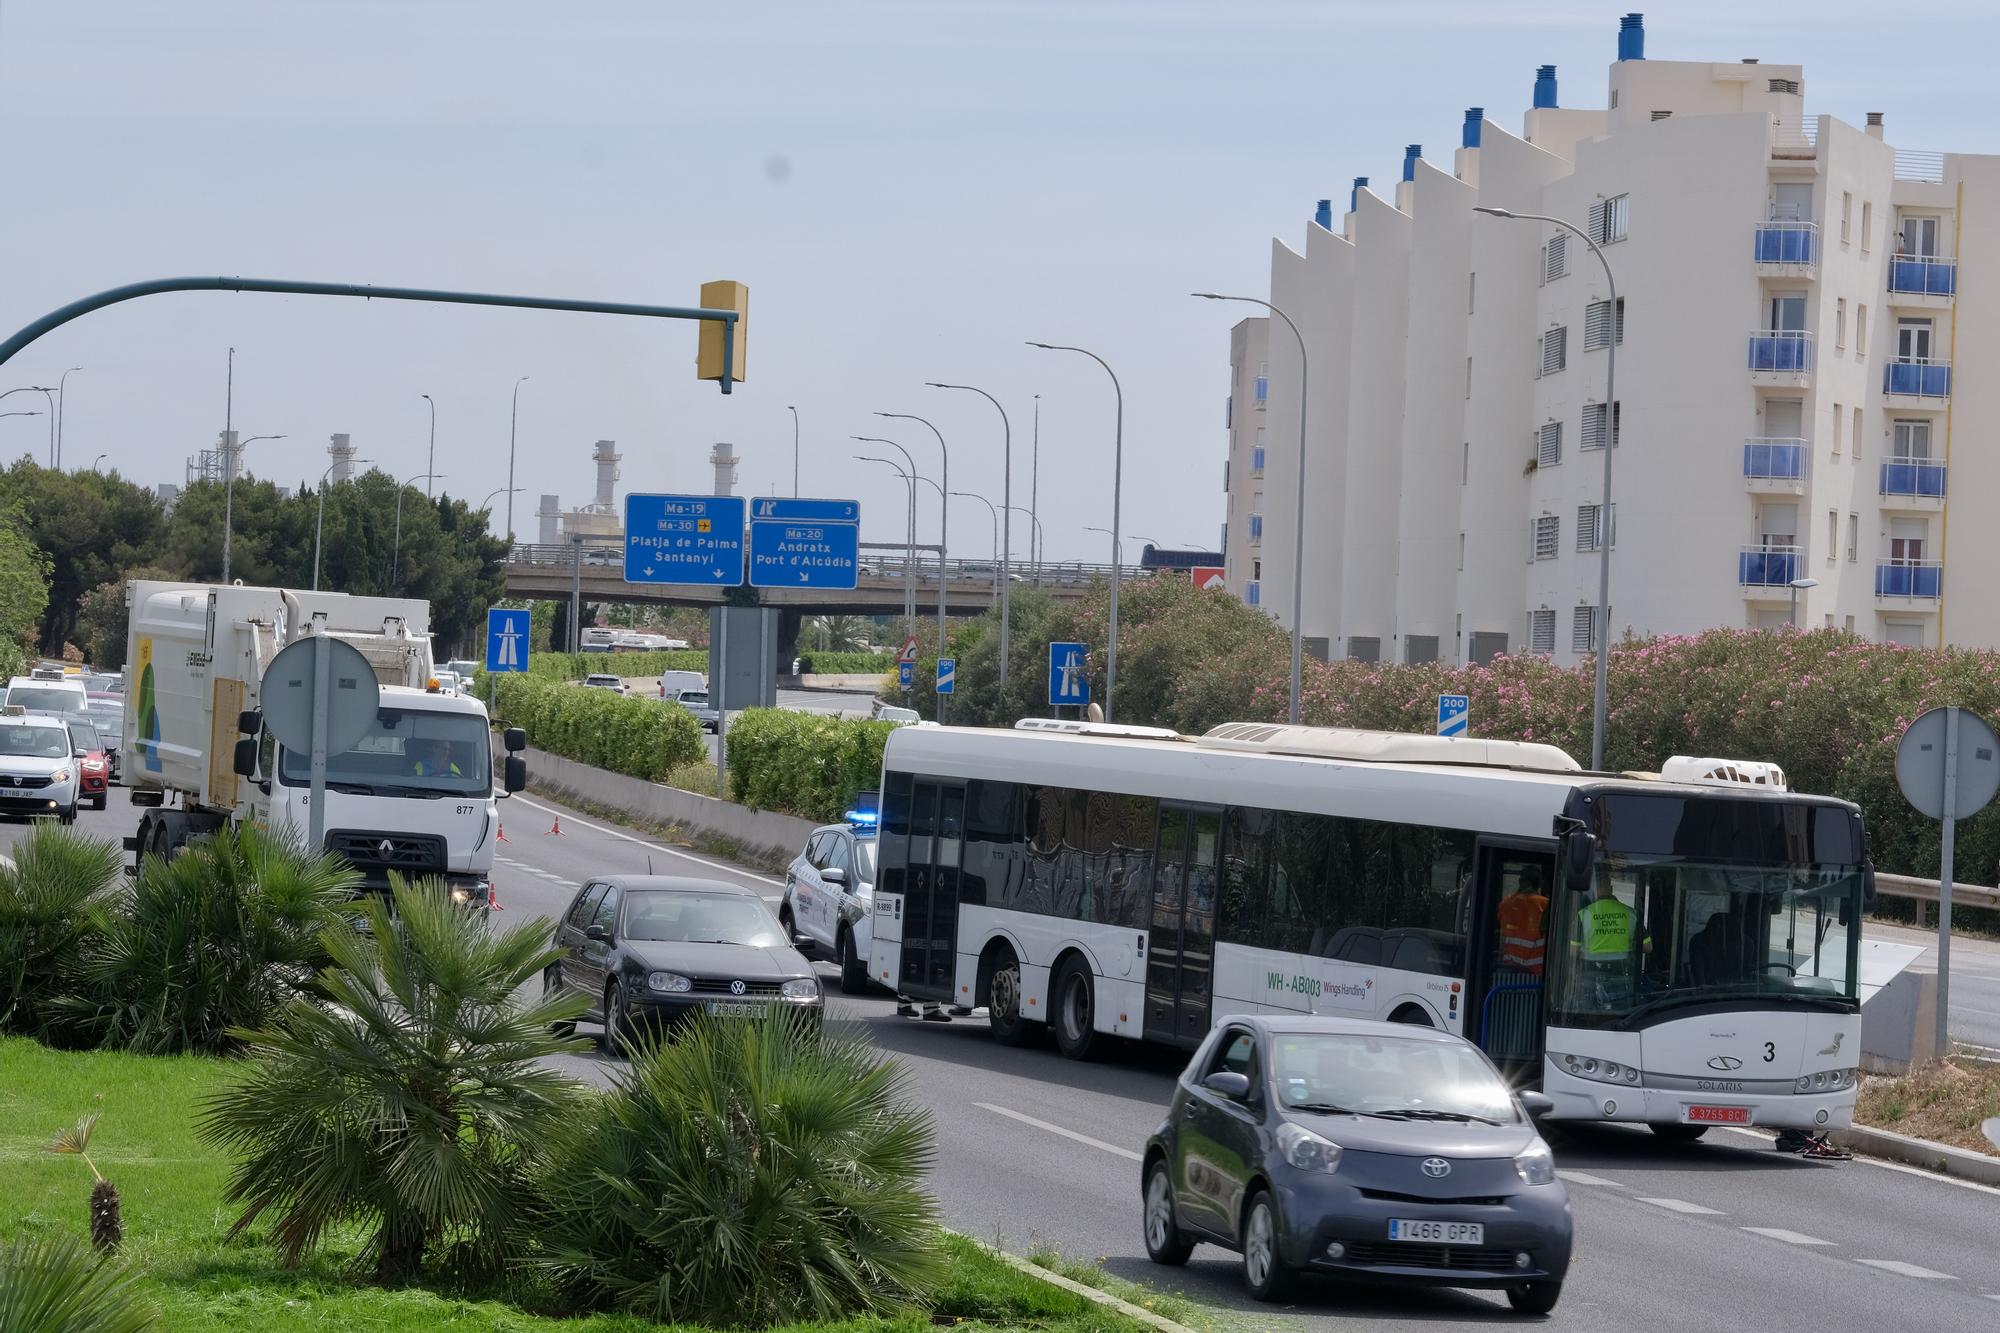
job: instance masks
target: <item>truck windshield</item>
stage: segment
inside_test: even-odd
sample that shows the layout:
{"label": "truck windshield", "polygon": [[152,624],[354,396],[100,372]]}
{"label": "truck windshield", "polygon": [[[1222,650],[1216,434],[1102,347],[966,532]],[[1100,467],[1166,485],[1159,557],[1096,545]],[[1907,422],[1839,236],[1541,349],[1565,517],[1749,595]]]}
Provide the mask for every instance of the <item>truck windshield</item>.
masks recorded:
{"label": "truck windshield", "polygon": [[[1600,827],[1608,848],[1587,894],[1558,891],[1550,908],[1550,1022],[1571,1026],[1630,1027],[1642,1025],[1648,1015],[1692,1005],[1740,1000],[1758,1008],[1794,1002],[1851,1010],[1856,1004],[1863,887],[1858,825],[1843,808],[1782,803],[1610,797]],[[1734,842],[1736,855],[1716,855]]]}
{"label": "truck windshield", "polygon": [[[491,776],[487,728],[478,716],[434,711],[381,708],[369,733],[345,753],[329,756],[326,781],[335,789],[394,796],[484,795],[490,790]],[[310,753],[285,749],[280,762],[280,779],[286,786],[304,786],[310,783]]]}

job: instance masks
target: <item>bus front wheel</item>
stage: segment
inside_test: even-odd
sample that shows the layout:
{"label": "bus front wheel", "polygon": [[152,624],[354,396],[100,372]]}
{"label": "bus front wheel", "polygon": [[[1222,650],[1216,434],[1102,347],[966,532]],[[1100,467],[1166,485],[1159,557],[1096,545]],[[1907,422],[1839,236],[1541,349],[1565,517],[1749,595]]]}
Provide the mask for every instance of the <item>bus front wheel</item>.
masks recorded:
{"label": "bus front wheel", "polygon": [[1688,1124],[1668,1122],[1648,1124],[1654,1135],[1667,1142],[1676,1143],[1691,1143],[1697,1141],[1705,1134],[1708,1127],[1702,1124]]}
{"label": "bus front wheel", "polygon": [[1021,995],[1021,975],[1019,962],[1010,952],[995,960],[989,980],[987,1001],[990,1027],[995,1040],[1003,1045],[1016,1046],[1024,1044],[1031,1034],[1030,1021],[1023,1015]]}
{"label": "bus front wheel", "polygon": [[1054,1010],[1052,1017],[1058,1048],[1065,1057],[1075,1060],[1086,1060],[1094,1057],[1100,1048],[1100,1036],[1094,1028],[1094,989],[1089,968],[1080,957],[1071,954],[1058,969],[1052,991]]}

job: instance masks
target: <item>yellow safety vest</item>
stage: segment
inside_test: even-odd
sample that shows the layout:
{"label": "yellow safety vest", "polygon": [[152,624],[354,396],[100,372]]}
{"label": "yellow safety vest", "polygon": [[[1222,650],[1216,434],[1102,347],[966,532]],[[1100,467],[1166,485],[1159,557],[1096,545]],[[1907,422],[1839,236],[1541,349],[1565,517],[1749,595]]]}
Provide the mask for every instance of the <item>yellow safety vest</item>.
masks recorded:
{"label": "yellow safety vest", "polygon": [[1633,927],[1633,910],[1614,897],[1589,902],[1578,914],[1579,931],[1584,959],[1596,962],[1610,961],[1624,958],[1630,951]]}

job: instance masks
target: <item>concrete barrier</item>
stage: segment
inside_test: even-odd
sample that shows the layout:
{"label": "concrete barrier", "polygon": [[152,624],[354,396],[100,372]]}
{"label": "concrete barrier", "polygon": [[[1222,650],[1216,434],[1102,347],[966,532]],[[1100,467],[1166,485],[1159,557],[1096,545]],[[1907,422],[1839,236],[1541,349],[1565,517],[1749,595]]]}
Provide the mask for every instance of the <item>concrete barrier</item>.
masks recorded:
{"label": "concrete barrier", "polygon": [[602,770],[531,748],[525,752],[532,787],[558,798],[570,797],[651,825],[673,826],[736,843],[767,863],[782,865],[797,855],[817,825],[810,821],[771,811],[758,811],[724,800]]}
{"label": "concrete barrier", "polygon": [[1860,1066],[1864,1073],[1902,1075],[1913,1066],[1936,1058],[1937,975],[1935,970],[1910,967],[1898,973],[1887,985],[1863,1003]]}

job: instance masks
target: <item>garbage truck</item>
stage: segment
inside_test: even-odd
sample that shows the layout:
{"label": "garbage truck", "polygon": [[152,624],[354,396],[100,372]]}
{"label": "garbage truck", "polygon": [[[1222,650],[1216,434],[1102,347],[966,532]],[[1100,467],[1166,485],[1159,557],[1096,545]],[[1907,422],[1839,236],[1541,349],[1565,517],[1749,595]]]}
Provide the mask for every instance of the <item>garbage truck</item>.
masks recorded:
{"label": "garbage truck", "polygon": [[391,875],[443,878],[454,901],[473,908],[490,907],[499,801],[525,786],[524,735],[509,729],[501,782],[495,784],[488,714],[479,699],[439,688],[432,653],[427,601],[251,586],[136,580],[128,583],[128,677],[123,724],[126,783],[141,819],[124,844],[139,859],[174,856],[190,839],[245,821],[309,838],[310,754],[282,746],[263,724],[258,689],[271,660],[289,644],[322,634],[347,642],[368,661],[380,686],[380,703],[370,730],[348,751],[327,757],[323,846],[352,865],[368,888],[385,889]]}

